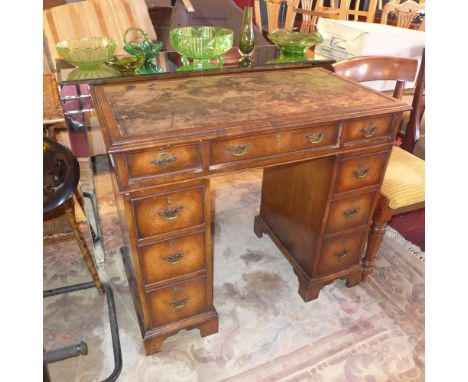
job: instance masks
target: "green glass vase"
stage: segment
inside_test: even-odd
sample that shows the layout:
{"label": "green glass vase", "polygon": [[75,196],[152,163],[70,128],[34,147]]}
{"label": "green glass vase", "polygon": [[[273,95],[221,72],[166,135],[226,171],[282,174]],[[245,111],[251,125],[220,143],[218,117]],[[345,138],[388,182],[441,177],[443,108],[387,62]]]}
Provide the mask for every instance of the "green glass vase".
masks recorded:
{"label": "green glass vase", "polygon": [[242,22],[239,39],[239,43],[238,50],[242,57],[247,57],[253,54],[255,45],[253,24],[252,17],[252,8],[253,7],[249,6],[244,7]]}

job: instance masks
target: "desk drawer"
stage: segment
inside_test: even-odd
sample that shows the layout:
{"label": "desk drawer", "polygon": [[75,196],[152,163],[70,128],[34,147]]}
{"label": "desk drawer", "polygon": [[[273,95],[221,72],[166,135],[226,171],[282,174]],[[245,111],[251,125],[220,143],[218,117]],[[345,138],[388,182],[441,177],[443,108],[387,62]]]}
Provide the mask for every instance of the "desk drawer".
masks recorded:
{"label": "desk drawer", "polygon": [[145,284],[156,282],[201,270],[205,268],[204,233],[174,238],[164,241],[144,246],[140,248],[141,259],[143,276]]}
{"label": "desk drawer", "polygon": [[375,185],[379,184],[386,161],[387,156],[387,152],[380,152],[380,153],[364,155],[341,159],[339,172],[335,192],[338,193]]}
{"label": "desk drawer", "polygon": [[206,277],[201,277],[172,285],[152,291],[147,292],[147,297],[152,326],[154,327],[160,326],[199,314],[205,311],[207,306],[206,295]]}
{"label": "desk drawer", "polygon": [[334,124],[278,133],[268,134],[218,141],[211,144],[210,164],[229,163],[235,161],[287,152],[332,145],[337,145],[338,131],[338,126]]}
{"label": "desk drawer", "polygon": [[148,196],[132,200],[136,229],[139,239],[186,228],[204,223],[204,204],[203,200],[204,192],[204,186],[200,185],[191,188]]}
{"label": "desk drawer", "polygon": [[361,195],[354,197],[338,200],[331,203],[330,211],[327,223],[326,230],[327,233],[334,233],[361,226],[367,225],[372,206],[374,199],[375,193],[369,193],[367,194]]}
{"label": "desk drawer", "polygon": [[366,141],[370,143],[374,140],[385,137],[389,139],[391,138],[393,121],[393,115],[388,115],[367,119],[361,119],[345,122],[343,126],[344,143],[362,143]]}
{"label": "desk drawer", "polygon": [[322,276],[330,274],[334,272],[340,271],[359,263],[362,253],[363,241],[366,235],[366,231],[360,233],[340,236],[335,238],[324,241],[319,262],[318,271],[318,276]]}
{"label": "desk drawer", "polygon": [[128,169],[128,176],[130,180],[146,177],[169,175],[176,173],[197,169],[202,167],[201,162],[200,145],[189,145],[164,149],[151,150],[128,154],[125,156]]}

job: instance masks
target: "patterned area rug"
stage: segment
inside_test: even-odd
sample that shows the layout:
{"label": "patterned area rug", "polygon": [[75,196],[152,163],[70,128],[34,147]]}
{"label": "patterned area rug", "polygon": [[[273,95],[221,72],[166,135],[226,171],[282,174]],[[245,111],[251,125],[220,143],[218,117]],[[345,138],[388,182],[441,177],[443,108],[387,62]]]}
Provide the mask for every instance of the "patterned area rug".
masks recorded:
{"label": "patterned area rug", "polygon": [[[106,263],[99,267],[100,277],[112,285],[116,304],[124,366],[119,380],[144,382],[287,381],[341,382],[346,381],[424,381],[424,269],[423,254],[393,230],[386,235],[378,255],[377,265],[368,280],[353,288],[348,288],[339,280],[322,289],[318,299],[305,304],[298,294],[298,281],[289,264],[266,234],[259,240],[253,232],[253,219],[259,209],[261,181],[261,170],[214,178],[211,182],[216,215],[214,255],[214,302],[219,315],[219,333],[201,339],[198,330],[184,330],[166,340],[161,353],[146,358],[119,251],[122,246],[107,162],[104,158],[98,158],[98,176],[96,181],[106,248]],[[52,381],[98,381],[110,376],[114,366],[106,300],[93,289],[44,299],[44,346],[47,350],[84,340],[89,345],[89,355],[49,364]],[[91,280],[73,240],[44,245],[44,289]]]}

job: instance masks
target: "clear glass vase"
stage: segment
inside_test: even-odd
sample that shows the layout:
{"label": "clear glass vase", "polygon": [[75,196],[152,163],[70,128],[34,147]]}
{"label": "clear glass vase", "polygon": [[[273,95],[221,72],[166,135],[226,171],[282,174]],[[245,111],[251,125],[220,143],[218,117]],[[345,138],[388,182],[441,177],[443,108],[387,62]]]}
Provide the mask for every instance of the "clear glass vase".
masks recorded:
{"label": "clear glass vase", "polygon": [[244,7],[242,22],[239,39],[239,45],[238,50],[242,57],[247,57],[253,54],[255,44],[254,37],[254,33],[252,17],[252,8],[253,7],[249,6]]}

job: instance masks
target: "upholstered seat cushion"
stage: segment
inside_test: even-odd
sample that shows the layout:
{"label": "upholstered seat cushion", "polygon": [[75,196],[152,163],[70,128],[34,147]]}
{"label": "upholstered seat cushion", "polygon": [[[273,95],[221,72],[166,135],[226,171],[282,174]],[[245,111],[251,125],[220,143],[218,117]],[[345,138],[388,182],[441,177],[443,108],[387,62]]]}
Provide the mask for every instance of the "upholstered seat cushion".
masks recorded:
{"label": "upholstered seat cushion", "polygon": [[394,145],[392,150],[382,186],[381,192],[390,200],[389,205],[391,209],[397,209],[419,203],[425,202],[425,161]]}

